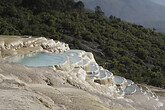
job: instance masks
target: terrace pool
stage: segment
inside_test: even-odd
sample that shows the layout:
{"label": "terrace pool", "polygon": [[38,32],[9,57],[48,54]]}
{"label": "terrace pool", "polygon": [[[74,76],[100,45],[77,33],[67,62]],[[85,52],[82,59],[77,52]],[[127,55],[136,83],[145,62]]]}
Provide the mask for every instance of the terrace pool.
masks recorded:
{"label": "terrace pool", "polygon": [[22,64],[28,66],[38,67],[43,66],[47,66],[58,65],[63,63],[67,60],[67,56],[64,54],[55,54],[51,53],[41,52],[42,53],[29,54],[20,56],[16,56],[5,59],[10,62],[14,62]]}
{"label": "terrace pool", "polygon": [[[60,54],[49,53],[45,52],[35,53],[23,55],[19,55],[12,57],[4,59],[10,62],[13,62],[22,64],[28,66],[38,67],[42,66],[46,66],[59,65],[65,63],[67,61],[69,61],[71,65],[72,64],[78,63],[82,61],[83,64],[83,60],[80,56],[81,56],[81,54],[85,51],[79,50],[69,50],[65,52],[66,53]],[[86,60],[84,63],[86,64],[87,62]]]}

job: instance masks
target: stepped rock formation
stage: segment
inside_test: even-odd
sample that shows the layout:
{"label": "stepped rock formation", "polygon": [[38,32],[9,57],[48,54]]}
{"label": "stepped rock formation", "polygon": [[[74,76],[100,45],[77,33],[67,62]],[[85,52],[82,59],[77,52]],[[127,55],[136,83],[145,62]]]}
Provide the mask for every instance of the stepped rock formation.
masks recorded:
{"label": "stepped rock formation", "polygon": [[[165,98],[158,96],[154,94],[149,90],[141,89],[135,84],[130,80],[126,79],[122,77],[113,75],[110,71],[106,70],[98,65],[95,60],[92,53],[79,50],[70,50],[67,44],[50,40],[45,39],[47,38],[24,38],[17,36],[0,36],[0,54],[1,52],[0,65],[0,109],[7,110],[11,110],[15,109],[20,110],[78,110],[76,109],[85,110],[85,109],[92,110],[135,110],[133,109],[142,110],[165,110]],[[32,55],[37,52],[61,53],[58,55],[63,56],[62,58],[66,59],[66,61],[55,65],[39,67],[32,67],[10,62],[4,60],[5,58],[31,54]],[[21,57],[20,60],[25,57]]]}
{"label": "stepped rock formation", "polygon": [[31,53],[44,51],[56,53],[62,53],[67,50],[69,50],[69,48],[68,44],[63,43],[58,41],[53,41],[55,40],[49,39],[49,40],[43,37],[35,38],[30,37],[26,38],[21,37],[17,36],[0,36],[0,43],[1,57],[5,57],[17,55],[22,54],[22,55],[27,53]]}

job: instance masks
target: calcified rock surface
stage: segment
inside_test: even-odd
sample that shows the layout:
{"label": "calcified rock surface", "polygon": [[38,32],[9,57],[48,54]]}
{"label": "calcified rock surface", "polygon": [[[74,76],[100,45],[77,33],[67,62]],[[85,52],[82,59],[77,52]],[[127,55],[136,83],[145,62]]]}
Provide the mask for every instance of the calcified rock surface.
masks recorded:
{"label": "calcified rock surface", "polygon": [[[113,74],[103,68],[98,66],[94,59],[92,54],[84,51],[79,51],[77,57],[80,57],[81,59],[74,62],[67,62],[63,64],[54,66],[44,67],[30,67],[15,63],[10,63],[1,59],[0,60],[0,110],[135,110],[133,109],[142,110],[164,110],[165,101],[164,97],[157,96],[153,97],[153,95],[149,90],[137,93],[138,89],[130,93],[124,94],[123,90],[124,91],[129,91],[130,88],[136,87],[133,82],[124,78],[117,76],[113,76]],[[71,60],[74,56],[74,51],[70,50],[67,44],[50,40],[43,38],[23,38],[16,36],[0,36],[0,53],[3,58],[12,56],[17,55],[26,54],[45,51],[45,52],[62,53],[66,54]],[[94,68],[91,71],[90,67]]]}
{"label": "calcified rock surface", "polygon": [[29,53],[39,52],[43,51],[57,53],[62,53],[68,50],[69,50],[69,48],[68,44],[63,43],[58,41],[55,41],[51,39],[47,39],[43,37],[36,38],[30,37],[28,37],[24,38],[26,37],[14,36],[7,36],[1,35],[0,38],[0,43],[1,57],[7,57],[17,55],[21,55]]}

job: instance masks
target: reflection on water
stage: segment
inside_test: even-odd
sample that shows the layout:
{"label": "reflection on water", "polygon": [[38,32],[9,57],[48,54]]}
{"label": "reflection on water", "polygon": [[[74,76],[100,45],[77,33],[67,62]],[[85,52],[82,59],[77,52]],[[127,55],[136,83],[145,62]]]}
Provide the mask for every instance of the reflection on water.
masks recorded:
{"label": "reflection on water", "polygon": [[69,62],[70,60],[70,64],[73,64],[81,61],[81,60],[83,61],[81,57],[78,56],[83,52],[85,51],[79,50],[69,50],[64,53],[62,54],[47,53],[45,52],[35,53],[23,55],[13,56],[15,57],[6,58],[6,60],[10,62],[14,62],[22,64],[28,66],[38,67],[41,66],[47,66],[58,65],[62,64],[68,60]]}
{"label": "reflection on water", "polygon": [[58,65],[64,63],[67,59],[66,55],[62,54],[55,54],[43,52],[39,53],[31,54],[16,56],[5,59],[10,62],[14,62],[22,64],[29,66],[37,67],[41,66],[45,66]]}

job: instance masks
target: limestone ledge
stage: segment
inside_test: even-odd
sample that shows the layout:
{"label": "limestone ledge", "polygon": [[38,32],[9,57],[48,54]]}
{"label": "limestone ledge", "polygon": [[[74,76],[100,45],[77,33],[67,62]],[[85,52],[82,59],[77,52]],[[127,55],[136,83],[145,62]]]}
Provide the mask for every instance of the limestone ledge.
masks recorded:
{"label": "limestone ledge", "polygon": [[94,82],[98,83],[102,85],[110,85],[116,88],[123,93],[125,92],[131,94],[137,92],[142,92],[137,85],[129,84],[129,81],[122,77],[118,76],[114,76],[110,71],[106,70],[97,64],[92,53],[83,51],[84,50],[70,50],[68,44],[63,43],[58,41],[55,41],[51,39],[47,39],[43,37],[35,38],[30,37],[26,38],[25,38],[18,36],[0,36],[0,49],[1,57],[4,58],[14,56],[18,59],[22,57],[23,58],[28,55],[32,55],[38,52],[42,52],[61,53],[66,59],[67,60],[63,62],[60,64],[52,66],[54,70],[67,72],[70,71],[76,71],[74,76],[78,76],[81,80],[85,81],[88,77],[89,78]]}
{"label": "limestone ledge", "polygon": [[[49,68],[51,67],[34,68],[18,64],[8,63],[0,59],[0,85],[1,89],[5,89],[1,93],[0,97],[2,104],[6,106],[0,106],[0,109],[4,109],[6,107],[11,104],[11,109],[15,108],[20,109],[35,109],[39,110],[41,108],[35,108],[40,106],[43,110],[47,109],[56,110],[66,109],[70,110],[79,109],[104,110],[112,109],[119,110],[124,107],[128,107],[128,109],[146,110],[157,109],[164,110],[165,107],[162,105],[165,103],[164,99],[158,99],[152,92],[146,91],[142,91],[131,81],[119,76],[115,76],[109,71],[99,66],[96,62],[92,53],[79,50],[70,50],[67,44],[60,42],[47,39],[43,37],[37,38],[24,38],[17,36],[0,36],[0,56],[4,58],[17,55],[31,54],[32,53],[46,51],[44,52],[61,53],[66,54],[68,59],[63,63],[58,65],[52,66],[53,70]],[[115,90],[117,89],[130,95],[126,95],[124,99],[119,99],[121,95]],[[115,106],[122,107],[120,108],[109,108]],[[22,101],[22,105],[20,105],[19,101]],[[33,101],[33,107],[31,101]],[[25,104],[28,102],[30,104]]]}
{"label": "limestone ledge", "polygon": [[14,36],[0,35],[0,57],[4,58],[7,57],[18,55],[20,55],[32,53],[44,51],[47,52],[58,53],[62,53],[68,50],[70,50],[69,46],[67,46],[69,45],[62,42],[56,41],[55,41],[51,39],[47,39],[44,37],[34,38],[30,37],[26,38],[22,36]]}

